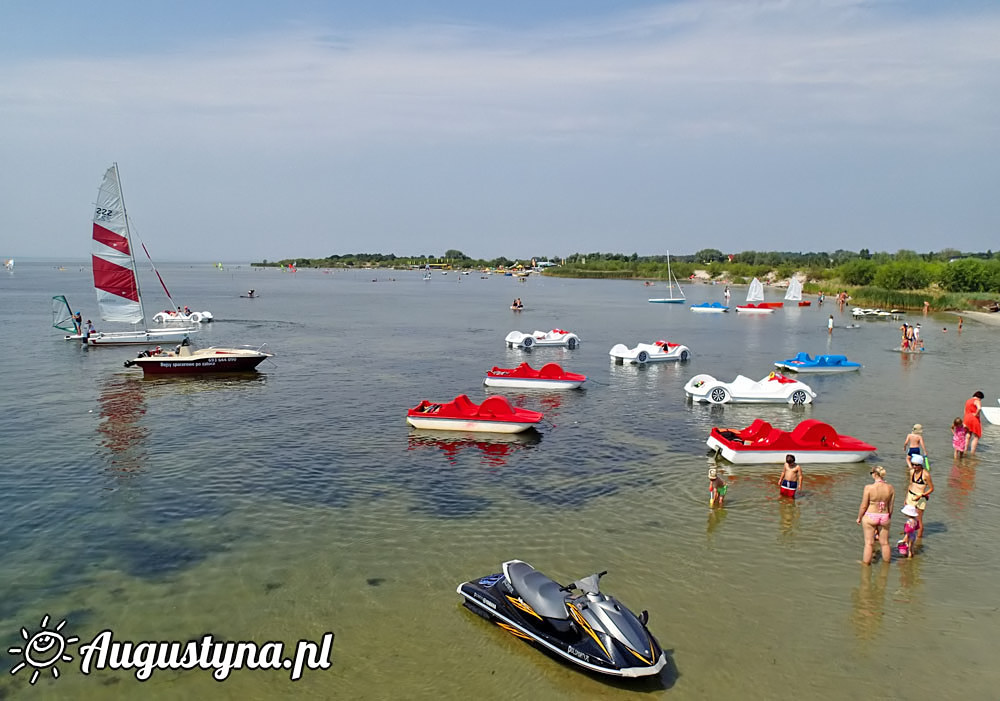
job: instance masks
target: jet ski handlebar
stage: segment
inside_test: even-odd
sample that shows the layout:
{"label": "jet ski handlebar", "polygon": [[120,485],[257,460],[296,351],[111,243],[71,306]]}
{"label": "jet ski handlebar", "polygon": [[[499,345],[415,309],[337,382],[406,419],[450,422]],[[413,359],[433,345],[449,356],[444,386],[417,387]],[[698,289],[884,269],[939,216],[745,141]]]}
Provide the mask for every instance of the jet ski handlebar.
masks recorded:
{"label": "jet ski handlebar", "polygon": [[609,573],[607,570],[593,574],[589,576],[560,587],[558,591],[569,592],[575,589],[579,589],[586,593],[591,593],[595,594],[599,592],[598,580],[605,575]]}

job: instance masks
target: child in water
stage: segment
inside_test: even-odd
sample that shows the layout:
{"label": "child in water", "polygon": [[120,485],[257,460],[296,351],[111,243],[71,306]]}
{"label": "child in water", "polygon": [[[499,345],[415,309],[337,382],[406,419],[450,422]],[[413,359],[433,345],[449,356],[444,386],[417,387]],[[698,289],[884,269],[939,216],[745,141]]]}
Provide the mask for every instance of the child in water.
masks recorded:
{"label": "child in water", "polygon": [[727,485],[719,474],[720,470],[713,468],[709,468],[708,477],[710,481],[710,507],[719,506],[724,506],[724,502],[727,489]]}
{"label": "child in water", "polygon": [[919,525],[917,519],[917,511],[914,506],[908,504],[900,511],[908,517],[904,525],[903,534],[902,539],[897,542],[897,549],[900,556],[905,556],[912,559],[916,535]]}
{"label": "child in water", "polygon": [[967,431],[961,418],[955,418],[952,425],[954,456],[956,458],[963,457],[966,445]]}

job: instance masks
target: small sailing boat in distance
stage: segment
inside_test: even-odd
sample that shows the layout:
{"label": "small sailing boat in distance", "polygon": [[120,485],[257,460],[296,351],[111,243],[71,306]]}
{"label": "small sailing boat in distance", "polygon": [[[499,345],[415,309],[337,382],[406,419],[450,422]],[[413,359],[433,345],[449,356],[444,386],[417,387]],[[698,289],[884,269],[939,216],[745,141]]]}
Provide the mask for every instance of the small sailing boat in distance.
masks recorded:
{"label": "small sailing boat in distance", "polygon": [[106,321],[133,324],[133,330],[117,332],[96,332],[85,335],[87,344],[92,346],[109,345],[150,344],[179,341],[198,330],[195,326],[164,329],[149,329],[146,324],[146,314],[143,306],[128,218],[125,209],[117,163],[114,163],[106,172],[99,190],[93,218],[92,263],[94,283],[101,318]]}
{"label": "small sailing boat in distance", "polygon": [[736,309],[737,313],[762,314],[768,314],[773,313],[773,309],[765,303],[763,303],[764,295],[763,286],[759,279],[754,277],[749,287],[746,300],[748,304],[742,305],[737,305]]}
{"label": "small sailing boat in distance", "polygon": [[794,276],[790,278],[788,287],[784,299],[788,301],[796,301],[799,306],[811,306],[811,301],[802,301],[802,283]]}
{"label": "small sailing boat in distance", "polygon": [[[668,294],[670,296],[663,298],[649,298],[647,302],[654,303],[666,303],[679,304],[685,302],[686,298],[676,278],[673,276],[670,264],[670,258],[669,251],[667,251],[668,278],[667,283],[669,289]],[[674,288],[676,285],[676,296]]]}

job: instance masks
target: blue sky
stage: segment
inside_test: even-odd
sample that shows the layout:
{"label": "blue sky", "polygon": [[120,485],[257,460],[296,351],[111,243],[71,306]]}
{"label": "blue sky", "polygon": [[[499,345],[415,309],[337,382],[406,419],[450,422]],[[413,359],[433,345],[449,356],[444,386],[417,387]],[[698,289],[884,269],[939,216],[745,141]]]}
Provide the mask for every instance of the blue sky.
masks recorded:
{"label": "blue sky", "polygon": [[89,256],[90,215],[102,173],[113,160],[119,162],[129,213],[154,256],[162,260],[249,261],[362,252],[439,255],[454,247],[474,257],[562,256],[575,252],[691,253],[702,248],[774,250],[1000,250],[1000,7],[994,3],[824,0],[736,2],[432,2],[103,2],[4,0],[0,5],[0,182],[7,215],[0,231],[0,257]]}

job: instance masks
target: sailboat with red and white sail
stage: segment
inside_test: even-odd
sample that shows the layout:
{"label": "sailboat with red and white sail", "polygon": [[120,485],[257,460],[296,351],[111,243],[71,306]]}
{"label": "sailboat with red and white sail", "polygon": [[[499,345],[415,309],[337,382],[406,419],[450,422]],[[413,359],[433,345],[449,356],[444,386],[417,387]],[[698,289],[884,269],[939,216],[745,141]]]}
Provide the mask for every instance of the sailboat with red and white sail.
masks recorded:
{"label": "sailboat with red and white sail", "polygon": [[148,328],[137,274],[133,243],[123,197],[117,162],[106,171],[99,190],[93,218],[92,262],[95,291],[101,318],[105,321],[132,324],[133,330],[112,332],[96,331],[86,335],[86,343],[91,346],[149,344],[177,342],[198,330],[196,326],[155,329]]}

